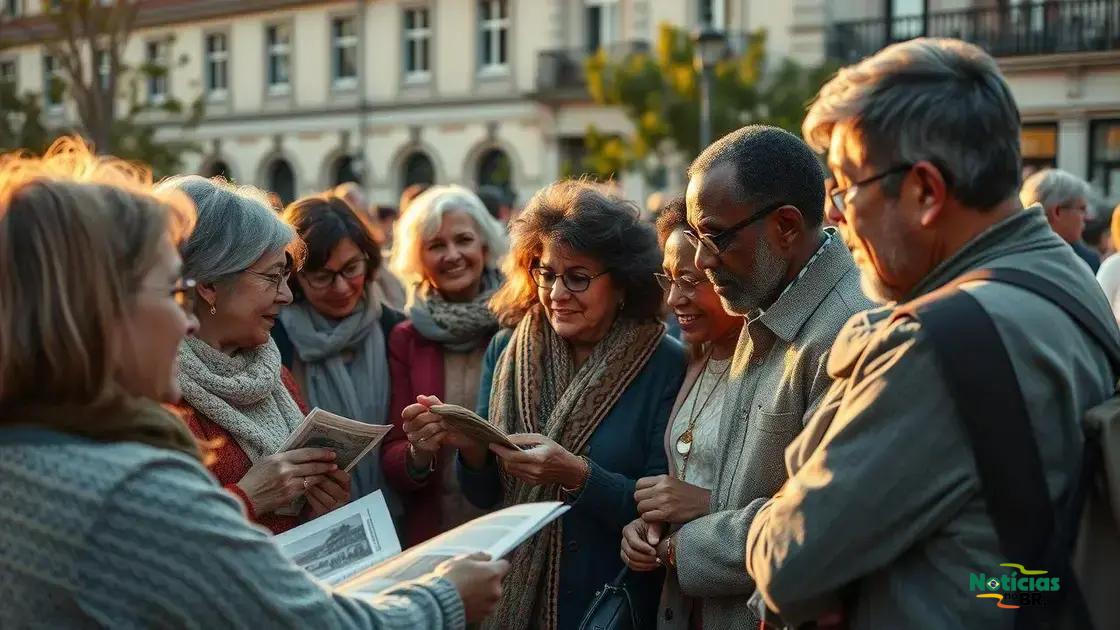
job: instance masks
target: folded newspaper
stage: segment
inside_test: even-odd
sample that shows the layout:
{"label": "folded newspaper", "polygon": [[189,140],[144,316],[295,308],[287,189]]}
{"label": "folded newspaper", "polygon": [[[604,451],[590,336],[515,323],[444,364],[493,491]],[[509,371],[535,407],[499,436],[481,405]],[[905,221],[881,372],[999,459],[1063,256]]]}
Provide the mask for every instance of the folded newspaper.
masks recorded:
{"label": "folded newspaper", "polygon": [[440,416],[446,424],[470,438],[486,446],[492,443],[496,443],[511,449],[521,450],[521,448],[508,439],[508,435],[503,431],[472,411],[461,406],[448,404],[432,405],[430,411]]}
{"label": "folded newspaper", "polygon": [[[316,407],[305,418],[279,450],[283,452],[302,448],[315,447],[330,449],[336,453],[335,464],[341,469],[348,472],[356,465],[359,460],[375,448],[391,429],[392,425],[375,425],[354,420],[328,412]],[[298,514],[305,502],[302,497],[289,505],[276,510],[277,514],[288,515]]]}
{"label": "folded newspaper", "polygon": [[494,558],[503,557],[546,525],[568,510],[569,506],[561,502],[528,503],[504,509],[478,518],[402,553],[382,492],[378,491],[305,524],[273,537],[282,552],[315,577],[350,595],[372,595],[405,581],[425,575],[445,560],[462,555],[483,552]]}

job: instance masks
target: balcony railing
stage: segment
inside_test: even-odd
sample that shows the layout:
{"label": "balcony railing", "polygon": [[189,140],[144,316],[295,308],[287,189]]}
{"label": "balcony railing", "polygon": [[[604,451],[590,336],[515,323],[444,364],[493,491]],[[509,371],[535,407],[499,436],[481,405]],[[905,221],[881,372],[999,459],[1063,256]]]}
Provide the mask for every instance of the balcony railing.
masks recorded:
{"label": "balcony railing", "polygon": [[[538,95],[547,98],[561,98],[571,96],[575,97],[586,96],[586,82],[585,63],[590,54],[586,49],[568,49],[548,50],[540,52],[538,57],[537,78],[536,86]],[[611,44],[606,49],[607,54],[613,58],[622,58],[629,54],[650,51],[650,44],[644,40]]]}
{"label": "balcony railing", "polygon": [[843,63],[851,63],[871,54],[892,43],[922,36],[957,38],[977,44],[996,57],[1116,50],[1120,50],[1120,0],[1053,0],[1042,2],[1025,2],[1011,6],[928,13],[924,15],[833,23],[827,32],[827,50],[829,57]]}

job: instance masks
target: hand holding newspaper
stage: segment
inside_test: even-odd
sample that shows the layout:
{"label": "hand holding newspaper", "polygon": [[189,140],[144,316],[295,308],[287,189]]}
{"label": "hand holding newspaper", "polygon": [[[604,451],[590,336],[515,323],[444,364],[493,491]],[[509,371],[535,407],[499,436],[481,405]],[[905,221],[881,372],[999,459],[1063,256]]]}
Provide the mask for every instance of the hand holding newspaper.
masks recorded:
{"label": "hand holding newspaper", "polygon": [[513,443],[503,431],[472,411],[461,406],[449,404],[431,405],[430,411],[440,416],[445,424],[473,440],[485,446],[496,443],[511,449],[522,450],[520,446]]}
{"label": "hand holding newspaper", "polygon": [[[335,463],[339,469],[349,472],[359,460],[375,448],[391,429],[391,425],[374,425],[350,419],[328,412],[316,407],[308,415],[279,450],[281,452],[310,447],[328,448],[336,453]],[[299,514],[304,502],[302,497],[290,505],[277,510],[277,514],[287,515]]]}
{"label": "hand holding newspaper", "polygon": [[570,508],[562,502],[545,502],[517,505],[478,518],[403,553],[382,493],[378,491],[305,524],[273,537],[282,552],[315,577],[350,595],[374,595],[399,583],[426,575],[445,560],[482,551],[494,559],[502,557]]}

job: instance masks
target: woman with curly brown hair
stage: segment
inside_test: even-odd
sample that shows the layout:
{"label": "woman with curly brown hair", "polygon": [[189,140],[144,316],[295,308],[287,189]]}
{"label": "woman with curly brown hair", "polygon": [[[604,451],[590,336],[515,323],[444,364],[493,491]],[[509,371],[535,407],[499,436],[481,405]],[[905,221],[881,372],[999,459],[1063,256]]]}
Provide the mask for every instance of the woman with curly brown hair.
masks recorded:
{"label": "woman with curly brown hair", "polygon": [[[459,482],[470,502],[485,508],[546,500],[565,500],[572,506],[568,513],[514,553],[504,599],[488,622],[490,628],[576,628],[598,587],[613,579],[623,566],[617,548],[623,527],[638,516],[634,496],[636,479],[667,471],[662,440],[668,416],[683,377],[684,351],[676,341],[666,337],[660,316],[662,293],[653,274],[662,266],[654,228],[641,220],[635,208],[587,183],[567,180],[540,191],[512,226],[512,252],[505,265],[507,282],[491,303],[506,329],[495,336],[485,355],[478,411],[524,449],[485,448],[448,429],[427,407],[439,401],[431,396],[404,410],[406,430],[422,437],[446,432],[445,440],[459,449]],[[661,581],[658,574],[636,576],[629,588],[636,610],[649,622]]]}

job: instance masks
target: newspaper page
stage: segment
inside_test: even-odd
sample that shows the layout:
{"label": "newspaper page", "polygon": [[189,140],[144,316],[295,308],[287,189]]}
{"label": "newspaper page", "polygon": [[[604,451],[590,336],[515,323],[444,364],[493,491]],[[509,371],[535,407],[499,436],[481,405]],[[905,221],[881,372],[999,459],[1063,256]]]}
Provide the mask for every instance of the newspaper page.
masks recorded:
{"label": "newspaper page", "polygon": [[332,585],[336,584],[401,552],[401,547],[382,492],[380,490],[298,527],[273,537],[283,553],[318,579]]}
{"label": "newspaper page", "polygon": [[399,583],[420,577],[430,572],[443,562],[453,557],[480,552],[486,553],[492,558],[503,557],[545,526],[566,512],[571,507],[561,502],[539,502],[518,505],[482,516],[435,538],[410,549],[338,585],[337,590],[349,595],[374,595]]}
{"label": "newspaper page", "polygon": [[[281,452],[310,447],[328,448],[336,453],[335,462],[340,469],[349,472],[359,460],[376,447],[384,437],[392,429],[392,425],[382,425],[368,424],[325,411],[317,407],[310,412],[280,449]],[[290,505],[277,509],[275,513],[283,515],[294,515],[299,513],[305,503],[304,498],[300,497]]]}
{"label": "newspaper page", "polygon": [[473,440],[487,446],[492,443],[496,443],[511,449],[522,450],[519,446],[510,441],[506,433],[469,409],[457,405],[447,404],[430,406],[430,411],[439,415],[445,423]]}

